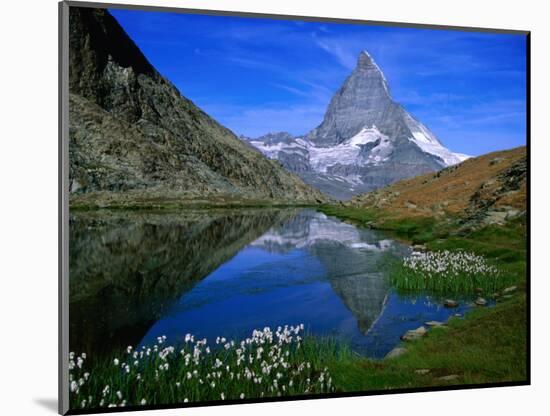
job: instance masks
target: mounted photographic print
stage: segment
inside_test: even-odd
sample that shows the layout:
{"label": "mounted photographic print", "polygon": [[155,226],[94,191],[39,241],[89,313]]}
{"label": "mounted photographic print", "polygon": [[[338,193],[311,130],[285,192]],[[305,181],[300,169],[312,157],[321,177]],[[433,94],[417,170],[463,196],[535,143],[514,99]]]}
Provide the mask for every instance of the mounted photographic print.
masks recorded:
{"label": "mounted photographic print", "polygon": [[396,393],[529,384],[529,32],[91,3],[61,2],[60,15],[60,413],[84,413]]}

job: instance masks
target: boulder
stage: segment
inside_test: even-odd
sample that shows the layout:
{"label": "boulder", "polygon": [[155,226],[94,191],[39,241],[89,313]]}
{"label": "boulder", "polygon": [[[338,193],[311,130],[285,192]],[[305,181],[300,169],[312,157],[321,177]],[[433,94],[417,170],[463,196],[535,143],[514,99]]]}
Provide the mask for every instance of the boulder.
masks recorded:
{"label": "boulder", "polygon": [[509,294],[516,291],[517,290],[517,286],[513,286],[506,288],[501,292],[504,294]]}
{"label": "boulder", "polygon": [[485,306],[487,305],[487,301],[483,298],[482,297],[478,297],[475,301],[475,305],[480,306]]}
{"label": "boulder", "polygon": [[454,374],[450,375],[444,376],[438,378],[438,380],[445,381],[453,381],[458,379],[459,377],[458,375]]}
{"label": "boulder", "polygon": [[425,325],[429,327],[439,327],[445,325],[443,322],[437,321],[427,321],[429,322],[425,322]]}
{"label": "boulder", "polygon": [[413,330],[408,330],[405,334],[401,336],[401,340],[406,341],[411,341],[415,340],[424,336],[427,332],[426,327],[422,326],[418,328]]}
{"label": "boulder", "polygon": [[425,375],[429,373],[430,371],[430,369],[419,369],[415,370],[415,373],[421,375]]}
{"label": "boulder", "polygon": [[390,351],[385,357],[385,358],[389,359],[397,357],[407,352],[407,351],[405,348],[401,347],[396,347]]}
{"label": "boulder", "polygon": [[503,225],[506,223],[507,216],[507,212],[495,211],[488,211],[486,216],[483,220],[485,224],[490,225],[492,224]]}
{"label": "boulder", "polygon": [[446,299],[444,302],[444,306],[447,308],[454,308],[459,306],[459,303],[457,301],[450,299]]}

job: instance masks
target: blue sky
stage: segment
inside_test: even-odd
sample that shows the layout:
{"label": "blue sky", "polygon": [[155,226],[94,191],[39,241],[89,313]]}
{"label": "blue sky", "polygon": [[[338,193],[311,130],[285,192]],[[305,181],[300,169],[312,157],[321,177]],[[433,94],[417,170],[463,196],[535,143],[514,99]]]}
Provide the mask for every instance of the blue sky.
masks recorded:
{"label": "blue sky", "polygon": [[450,150],[476,155],[526,144],[526,37],[521,35],[471,33],[455,31],[277,20],[121,10],[110,10],[115,17],[153,65],[179,89],[181,93],[235,133],[253,137],[274,131],[287,131],[296,135],[306,133],[320,123],[330,99],[354,67],[360,50],[368,50],[388,79],[393,98],[427,126]]}

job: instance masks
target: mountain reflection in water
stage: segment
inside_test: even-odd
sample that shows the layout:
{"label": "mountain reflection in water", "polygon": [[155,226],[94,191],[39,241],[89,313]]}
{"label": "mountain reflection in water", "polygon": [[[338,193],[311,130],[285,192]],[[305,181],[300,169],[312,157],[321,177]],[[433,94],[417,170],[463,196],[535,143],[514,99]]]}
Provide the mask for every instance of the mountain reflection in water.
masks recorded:
{"label": "mountain reflection in water", "polygon": [[254,328],[303,323],[311,334],[335,336],[349,342],[354,349],[373,357],[381,357],[399,341],[400,334],[431,319],[444,320],[450,313],[427,295],[410,299],[394,294],[389,285],[386,265],[393,258],[400,258],[409,252],[408,248],[375,231],[362,229],[309,209],[239,209],[235,210],[184,210],[176,212],[74,212],[70,219],[70,349],[100,355],[115,349],[155,342],[157,336],[166,335],[169,342],[178,342],[187,333],[209,338],[247,336]]}
{"label": "mountain reflection in water", "polygon": [[360,348],[370,328],[380,315],[388,295],[389,285],[385,272],[388,259],[406,253],[408,249],[372,230],[363,230],[308,209],[292,214],[277,222],[259,237],[253,240],[230,260],[221,266],[179,298],[162,319],[157,321],[142,340],[144,344],[152,342],[161,334],[173,339],[190,332],[197,336],[210,338],[218,336],[235,337],[246,336],[254,328],[303,323],[312,334],[336,336],[351,341],[354,346]]}
{"label": "mountain reflection in water", "polygon": [[248,243],[258,237],[276,223],[297,213],[291,210],[233,210],[183,211],[176,213],[159,212],[155,213],[104,211],[70,213],[70,242],[69,251],[70,271],[69,342],[71,350],[104,353],[113,349],[137,344],[148,330],[170,307],[181,295],[191,289],[195,284],[231,258]]}

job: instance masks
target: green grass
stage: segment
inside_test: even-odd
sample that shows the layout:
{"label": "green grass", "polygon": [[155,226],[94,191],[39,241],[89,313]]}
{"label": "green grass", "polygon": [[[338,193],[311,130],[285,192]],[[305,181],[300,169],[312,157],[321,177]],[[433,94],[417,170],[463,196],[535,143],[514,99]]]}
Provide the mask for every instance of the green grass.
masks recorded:
{"label": "green grass", "polygon": [[71,409],[112,407],[209,401],[232,400],[323,393],[334,391],[331,375],[326,370],[327,363],[349,359],[352,355],[347,348],[330,339],[314,339],[308,336],[304,339],[292,328],[283,329],[278,333],[264,330],[256,333],[243,342],[231,343],[225,340],[210,347],[199,340],[190,340],[177,346],[167,346],[162,339],[154,346],[137,350],[120,351],[100,360],[94,361],[93,357],[73,356],[70,362],[71,371],[70,400]]}
{"label": "green grass", "polygon": [[[333,376],[334,384],[337,391],[362,391],[449,385],[493,383],[498,382],[526,382],[526,317],[525,294],[516,294],[512,299],[506,300],[492,308],[478,308],[471,311],[464,319],[454,318],[450,320],[447,327],[431,329],[424,338],[404,344],[408,352],[398,357],[379,361],[364,359],[343,360],[330,363],[329,371]],[[455,374],[456,379],[446,381],[439,378]],[[415,370],[430,370],[426,375],[417,374]]]}
{"label": "green grass", "polygon": [[350,221],[359,226],[383,230],[396,237],[414,244],[423,244],[438,238],[446,238],[453,228],[453,223],[454,219],[438,219],[431,217],[394,218],[379,210],[368,208],[349,207],[330,205],[324,205],[316,209],[328,215],[332,215],[344,220]]}
{"label": "green grass", "polygon": [[176,197],[168,195],[166,196],[144,196],[131,193],[99,193],[95,195],[80,194],[72,196],[69,202],[70,210],[87,211],[92,211],[107,208],[113,210],[126,210],[130,211],[151,210],[207,209],[214,208],[258,208],[317,207],[319,204],[315,202],[298,202],[286,200],[271,199],[241,198],[233,196],[219,197],[195,197],[193,198],[180,196]]}

